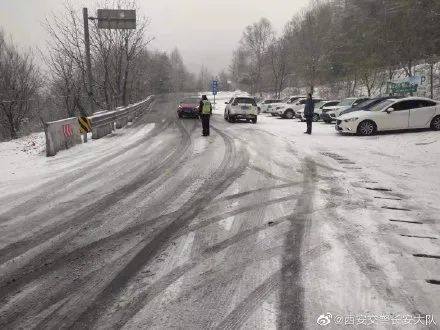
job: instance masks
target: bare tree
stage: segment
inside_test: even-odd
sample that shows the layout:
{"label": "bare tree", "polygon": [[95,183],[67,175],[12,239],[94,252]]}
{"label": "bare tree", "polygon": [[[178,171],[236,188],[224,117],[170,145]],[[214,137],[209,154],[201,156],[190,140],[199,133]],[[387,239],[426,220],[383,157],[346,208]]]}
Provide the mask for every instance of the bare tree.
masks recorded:
{"label": "bare tree", "polygon": [[[96,23],[90,25],[92,66],[94,80],[94,101],[99,108],[110,109],[120,105],[126,105],[132,100],[133,94],[131,90],[135,83],[139,70],[134,70],[136,59],[152,39],[145,36],[149,25],[149,19],[138,15],[136,30],[110,30],[98,29]],[[50,54],[47,58],[53,81],[58,89],[63,88],[62,92],[66,99],[67,112],[71,114],[77,111],[83,115],[87,113],[87,80],[84,50],[84,40],[82,18],[78,10],[70,3],[65,5],[63,15],[54,15],[46,20],[45,25],[50,37],[48,47]],[[117,8],[135,9],[135,2],[127,0],[117,0],[111,5]],[[72,84],[65,84],[69,79]]]}
{"label": "bare tree", "polygon": [[257,92],[261,94],[262,88],[261,80],[263,68],[265,64],[266,55],[271,41],[274,37],[274,32],[271,24],[269,20],[263,17],[259,22],[253,24],[246,27],[240,43],[242,48],[246,51],[250,58],[248,69],[250,78],[252,82],[251,88],[251,93]]}
{"label": "bare tree", "polygon": [[213,77],[206,67],[207,66],[202,65],[199,74],[197,81],[197,87],[199,91],[205,91],[210,89],[210,81],[211,81]]}
{"label": "bare tree", "polygon": [[13,139],[17,138],[23,121],[27,119],[38,96],[38,92],[41,85],[40,74],[33,61],[33,58],[29,52],[20,53],[11,40],[6,42],[3,31],[0,31],[0,121],[1,133],[4,137]]}
{"label": "bare tree", "polygon": [[282,90],[284,89],[287,78],[289,73],[288,70],[288,49],[287,40],[283,38],[279,39],[274,39],[268,48],[268,57],[272,74],[273,80],[273,85],[275,93],[277,98],[279,98]]}

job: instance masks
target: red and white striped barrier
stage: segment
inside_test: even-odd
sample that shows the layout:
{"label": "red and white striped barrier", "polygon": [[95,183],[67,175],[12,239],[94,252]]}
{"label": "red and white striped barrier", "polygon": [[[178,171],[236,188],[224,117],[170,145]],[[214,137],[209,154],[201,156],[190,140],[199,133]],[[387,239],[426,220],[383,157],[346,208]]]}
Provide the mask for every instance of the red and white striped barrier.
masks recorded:
{"label": "red and white striped barrier", "polygon": [[66,138],[71,137],[73,134],[74,133],[73,128],[71,124],[64,124],[66,125],[62,125],[63,133]]}

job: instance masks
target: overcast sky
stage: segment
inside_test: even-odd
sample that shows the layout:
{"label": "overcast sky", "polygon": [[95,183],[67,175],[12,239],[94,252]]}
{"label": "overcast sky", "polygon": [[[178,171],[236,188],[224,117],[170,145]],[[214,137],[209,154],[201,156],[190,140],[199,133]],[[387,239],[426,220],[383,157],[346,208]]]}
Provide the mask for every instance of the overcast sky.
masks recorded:
{"label": "overcast sky", "polygon": [[[228,67],[232,52],[240,39],[243,29],[248,25],[264,17],[269,18],[277,32],[281,32],[286,22],[296,13],[306,6],[309,0],[136,0],[143,14],[151,19],[150,34],[156,38],[151,44],[151,48],[169,51],[176,47],[180,50],[186,64],[191,71],[198,72],[203,63],[213,74]],[[47,35],[41,24],[45,17],[50,15],[51,11],[60,12],[65,0],[0,0],[0,24],[6,33],[10,34],[19,45],[44,48]],[[74,0],[71,2],[81,10],[82,6],[94,7],[95,0]]]}

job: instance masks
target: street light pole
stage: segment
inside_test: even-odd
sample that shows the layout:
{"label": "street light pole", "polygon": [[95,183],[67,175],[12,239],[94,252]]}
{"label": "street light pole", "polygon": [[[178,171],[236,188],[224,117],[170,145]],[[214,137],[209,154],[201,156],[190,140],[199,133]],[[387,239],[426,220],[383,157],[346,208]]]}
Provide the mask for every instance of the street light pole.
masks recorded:
{"label": "street light pole", "polygon": [[[88,13],[88,9],[83,7],[84,34],[85,46],[86,67],[87,75],[88,91],[87,91],[89,103],[89,113],[92,114],[95,112],[95,104],[93,98],[93,80],[91,64],[90,43],[89,29],[88,20],[89,20]],[[84,142],[87,142],[87,132],[84,135]]]}

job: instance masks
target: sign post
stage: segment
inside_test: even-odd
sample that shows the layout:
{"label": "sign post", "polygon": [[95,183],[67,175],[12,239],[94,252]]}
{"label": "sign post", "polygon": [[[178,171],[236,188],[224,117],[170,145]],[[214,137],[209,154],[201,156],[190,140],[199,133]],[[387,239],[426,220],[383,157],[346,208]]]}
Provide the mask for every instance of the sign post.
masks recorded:
{"label": "sign post", "polygon": [[[89,102],[89,110],[92,115],[95,111],[95,104],[93,98],[93,79],[91,65],[90,42],[89,30],[88,21],[89,19],[88,14],[88,9],[83,7],[84,34],[86,63],[88,89],[87,93]],[[83,136],[84,143],[87,143],[87,131]]]}
{"label": "sign post", "polygon": [[213,80],[211,84],[212,90],[212,92],[214,96],[214,105],[216,104],[215,99],[215,97],[218,91],[218,80]]}
{"label": "sign post", "polygon": [[[136,10],[104,9],[98,9],[97,13],[97,17],[88,17],[88,8],[83,8],[84,34],[86,64],[88,91],[87,91],[89,103],[89,110],[90,114],[94,113],[96,109],[93,97],[93,78],[91,65],[90,42],[89,28],[88,21],[98,19],[98,29],[136,29]],[[84,142],[87,142],[87,133],[84,133]]]}

